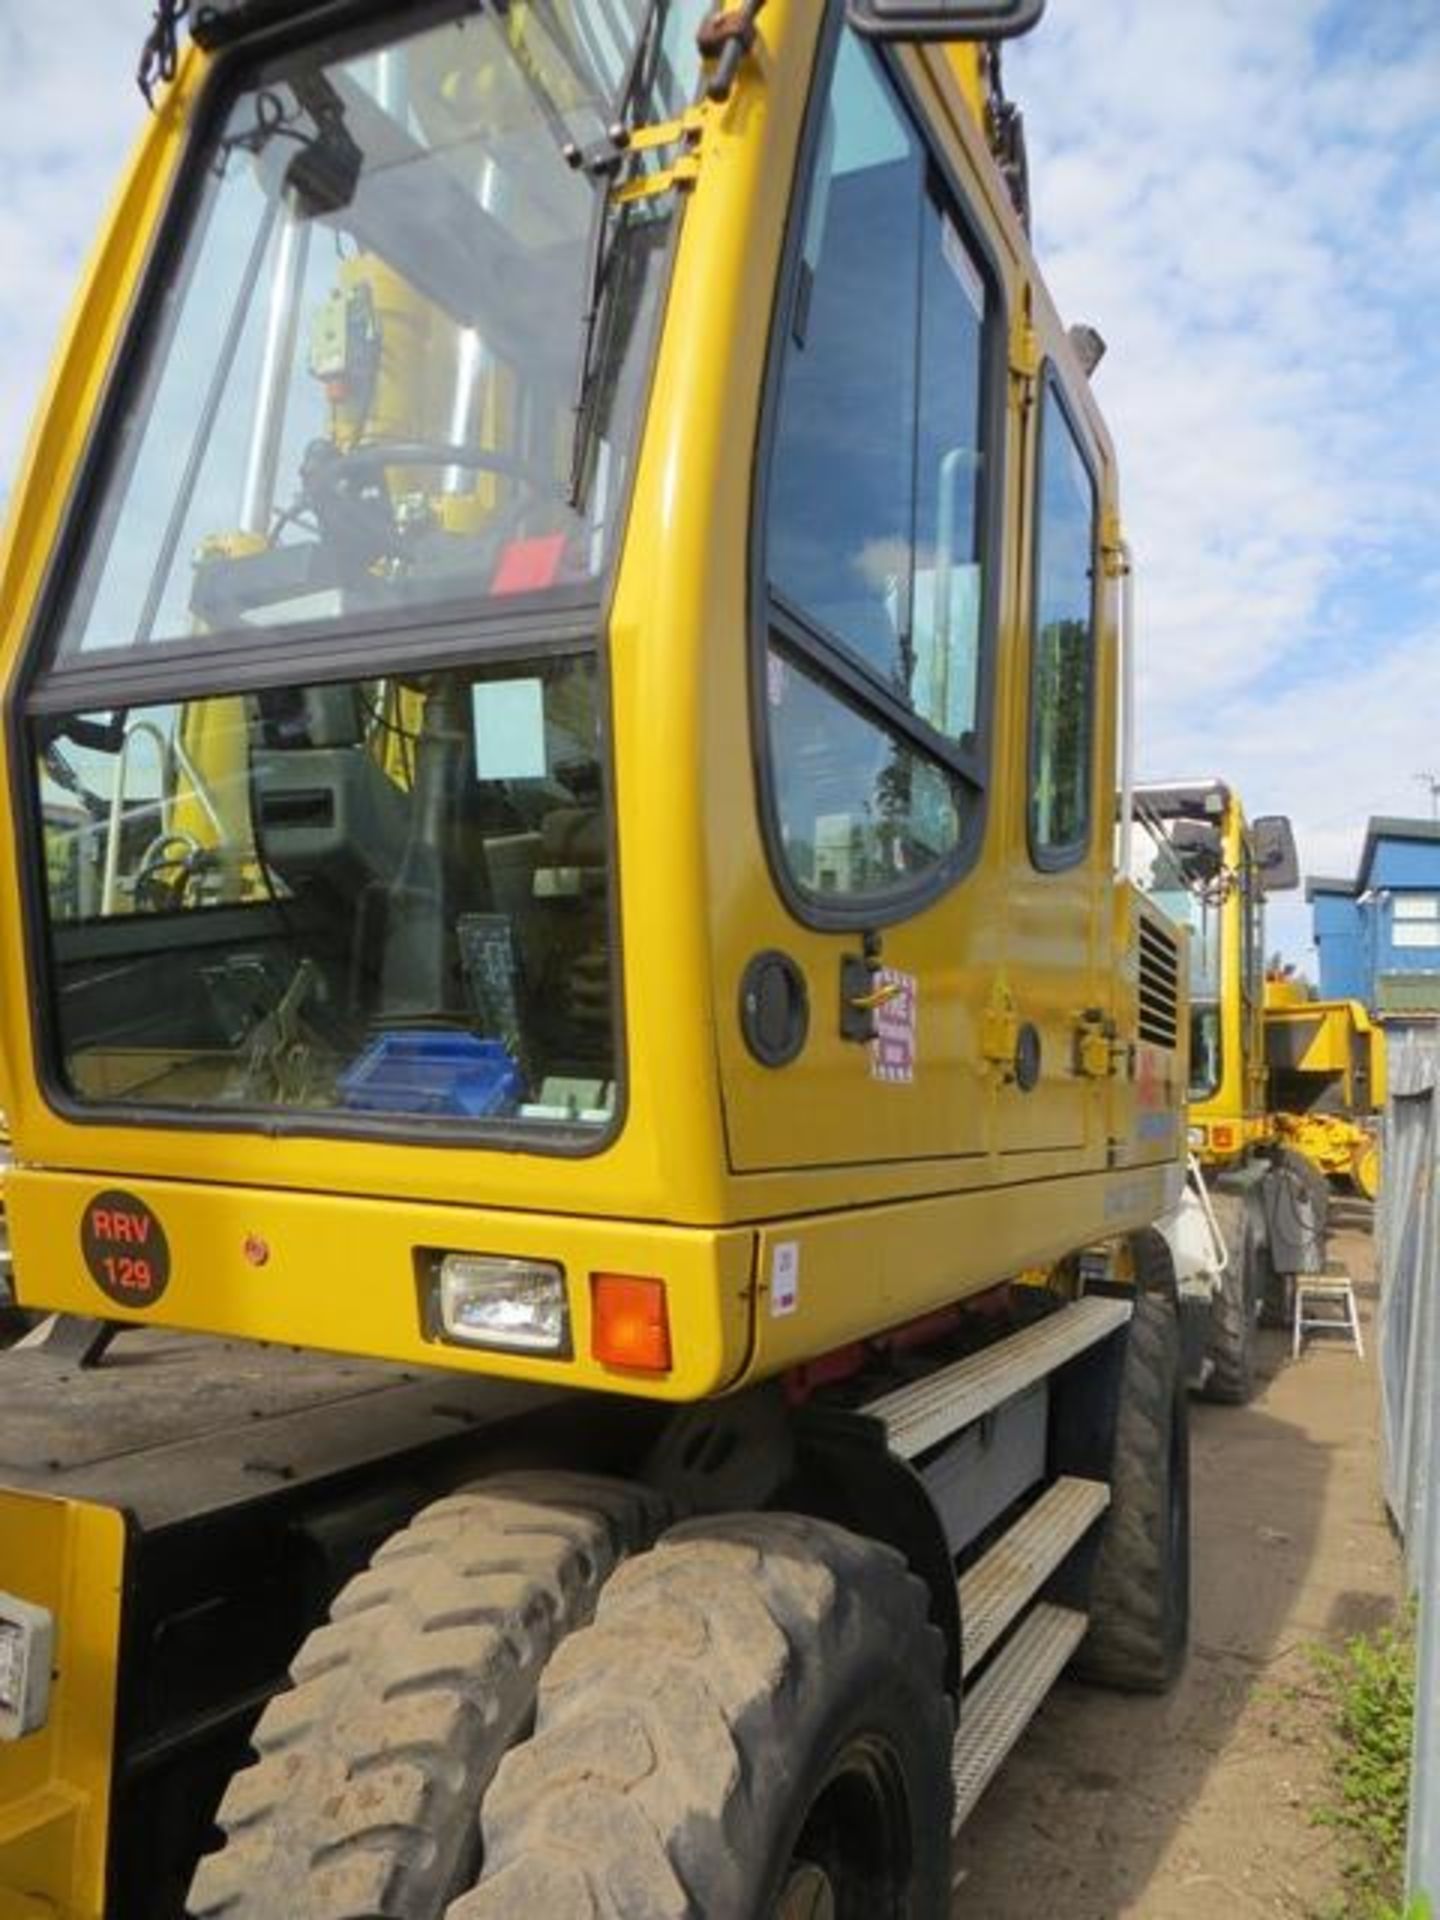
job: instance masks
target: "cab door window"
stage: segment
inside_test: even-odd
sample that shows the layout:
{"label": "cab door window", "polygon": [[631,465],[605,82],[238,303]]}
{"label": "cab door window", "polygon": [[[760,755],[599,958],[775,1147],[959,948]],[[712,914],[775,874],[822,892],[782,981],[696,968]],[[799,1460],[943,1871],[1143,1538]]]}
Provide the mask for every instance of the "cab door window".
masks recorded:
{"label": "cab door window", "polygon": [[993,287],[928,154],[875,53],[848,34],[841,43],[818,139],[796,283],[786,318],[766,501],[768,793],[781,876],[802,912],[807,899],[842,908],[888,894],[907,900],[954,868],[978,820],[982,783],[979,731],[986,576],[982,561],[990,483],[985,451]]}
{"label": "cab door window", "polygon": [[1033,584],[1029,841],[1037,867],[1064,867],[1082,860],[1090,838],[1095,686],[1095,577],[1097,494],[1094,478],[1052,375],[1044,385],[1037,461],[1035,557]]}

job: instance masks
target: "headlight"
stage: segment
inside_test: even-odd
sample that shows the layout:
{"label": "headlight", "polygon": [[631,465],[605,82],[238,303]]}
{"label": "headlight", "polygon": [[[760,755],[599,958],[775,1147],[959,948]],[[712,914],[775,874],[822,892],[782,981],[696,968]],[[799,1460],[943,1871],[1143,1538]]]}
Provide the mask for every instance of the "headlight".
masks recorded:
{"label": "headlight", "polygon": [[443,1255],[438,1272],[438,1327],[442,1338],[460,1344],[567,1358],[572,1349],[564,1270],[553,1263],[454,1253]]}
{"label": "headlight", "polygon": [[44,1724],[48,1708],[54,1638],[53,1616],[47,1610],[0,1591],[0,1740],[16,1740]]}
{"label": "headlight", "polygon": [[1206,1143],[1206,1135],[1204,1126],[1189,1126],[1187,1135],[1188,1145],[1192,1151],[1202,1151]]}

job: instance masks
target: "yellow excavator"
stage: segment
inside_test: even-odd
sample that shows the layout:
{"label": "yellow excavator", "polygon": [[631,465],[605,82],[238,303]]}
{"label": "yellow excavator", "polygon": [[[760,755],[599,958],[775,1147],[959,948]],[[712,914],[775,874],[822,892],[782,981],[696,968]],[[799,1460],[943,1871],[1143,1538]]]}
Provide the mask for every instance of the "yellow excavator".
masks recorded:
{"label": "yellow excavator", "polygon": [[1358,1001],[1313,999],[1307,987],[1293,978],[1273,975],[1265,980],[1264,1025],[1270,1105],[1277,1137],[1312,1164],[1335,1187],[1374,1201],[1380,1185],[1380,1122],[1387,1091],[1384,1031]]}
{"label": "yellow excavator", "polygon": [[21,1303],[52,1316],[34,1344],[0,1357],[0,1907],[79,1920],[454,1920],[948,1915],[950,1839],[1059,1673],[1159,1690],[1179,1671],[1189,1627],[1186,1400],[1177,1275],[1157,1222],[1181,1195],[1189,1028],[1183,937],[1115,862],[1131,816],[1129,568],[1111,440],[1027,242],[1019,120],[999,89],[999,41],[1036,20],[1040,0],[672,0],[216,0],[161,3],[142,70],[155,102],[61,347],[0,556],[4,1049],[15,1158],[5,1186]]}
{"label": "yellow excavator", "polygon": [[1204,1346],[1204,1391],[1214,1399],[1243,1403],[1255,1388],[1256,1329],[1261,1319],[1288,1320],[1295,1276],[1324,1271],[1327,1189],[1309,1159],[1288,1143],[1272,1108],[1267,1052],[1264,913],[1269,895],[1298,885],[1298,860],[1289,820],[1278,814],[1249,821],[1234,786],[1218,778],[1140,784],[1133,874],[1152,900],[1189,931],[1190,1024],[1188,1141],[1206,1191],[1221,1283],[1196,1299],[1197,1343]]}

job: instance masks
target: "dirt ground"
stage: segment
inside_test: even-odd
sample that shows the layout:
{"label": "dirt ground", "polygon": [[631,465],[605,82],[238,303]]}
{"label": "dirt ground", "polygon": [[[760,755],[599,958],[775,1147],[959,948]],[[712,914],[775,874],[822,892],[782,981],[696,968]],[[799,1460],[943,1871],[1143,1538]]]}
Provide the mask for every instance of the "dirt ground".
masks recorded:
{"label": "dirt ground", "polygon": [[1317,1340],[1292,1365],[1286,1335],[1263,1334],[1261,1392],[1243,1410],[1192,1402],[1194,1580],[1191,1654],[1179,1686],[1166,1698],[1122,1697],[1062,1682],[993,1783],[956,1847],[954,1920],[1029,1920],[1053,1914],[1076,1920],[1240,1920],[1264,1915],[1310,1920],[1336,1899],[1341,1882],[1334,1840],[1309,1817],[1326,1793],[1323,1721],[1307,1650],[1391,1620],[1399,1592],[1399,1559],[1379,1495],[1378,1396],[1370,1328],[1376,1302],[1369,1237],[1350,1230],[1333,1236],[1331,1250],[1356,1279],[1368,1349],[1363,1365],[1346,1346]]}

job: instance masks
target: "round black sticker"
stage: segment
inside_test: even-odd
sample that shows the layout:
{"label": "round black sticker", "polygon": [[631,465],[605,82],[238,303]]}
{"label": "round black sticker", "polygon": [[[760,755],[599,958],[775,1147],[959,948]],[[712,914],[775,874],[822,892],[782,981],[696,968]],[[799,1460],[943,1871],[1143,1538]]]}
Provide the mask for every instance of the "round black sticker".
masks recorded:
{"label": "round black sticker", "polygon": [[142,1199],[120,1190],[110,1190],[97,1195],[85,1208],[81,1224],[81,1245],[87,1268],[98,1287],[116,1303],[135,1308],[150,1307],[163,1296],[171,1272],[167,1239],[158,1217]]}

